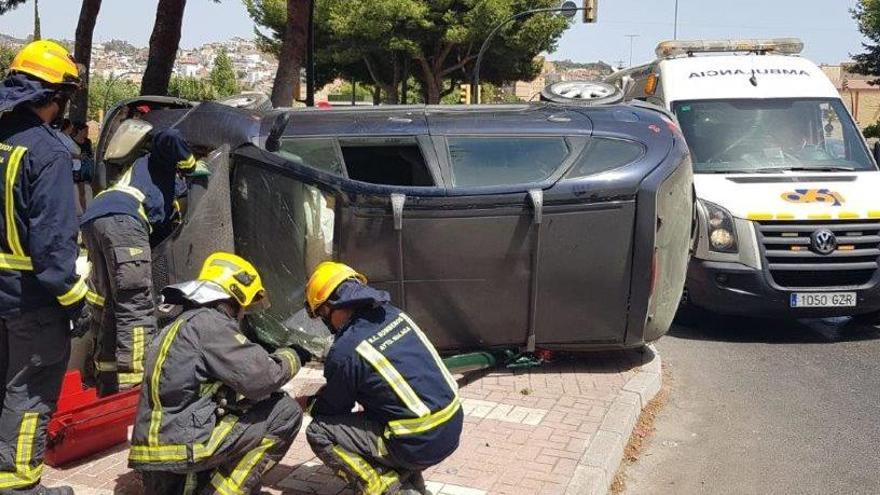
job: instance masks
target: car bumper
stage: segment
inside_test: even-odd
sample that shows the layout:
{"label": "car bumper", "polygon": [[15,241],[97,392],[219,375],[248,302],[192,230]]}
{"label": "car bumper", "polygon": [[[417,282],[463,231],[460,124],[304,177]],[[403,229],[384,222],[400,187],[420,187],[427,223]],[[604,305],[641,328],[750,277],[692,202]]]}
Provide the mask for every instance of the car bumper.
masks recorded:
{"label": "car bumper", "polygon": [[[737,263],[708,261],[694,258],[689,263],[687,281],[687,295],[688,303],[719,314],[767,317],[817,318],[855,315],[880,311],[880,287],[875,285],[853,289],[830,288],[824,289],[784,289],[773,285],[764,272]],[[856,307],[824,308],[791,308],[790,303],[791,292],[856,292]]]}

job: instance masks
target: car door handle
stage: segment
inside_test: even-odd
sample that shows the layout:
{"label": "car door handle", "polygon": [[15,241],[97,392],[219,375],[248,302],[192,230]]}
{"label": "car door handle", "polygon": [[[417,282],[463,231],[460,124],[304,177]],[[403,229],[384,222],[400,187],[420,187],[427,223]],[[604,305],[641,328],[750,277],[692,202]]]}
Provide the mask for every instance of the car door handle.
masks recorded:
{"label": "car door handle", "polygon": [[398,193],[394,193],[390,195],[391,200],[394,223],[394,230],[398,231],[402,230],[402,215],[406,199],[406,195]]}
{"label": "car door handle", "polygon": [[540,225],[542,221],[543,199],[543,191],[540,189],[534,189],[528,191],[534,212],[533,215],[533,223],[536,225]]}

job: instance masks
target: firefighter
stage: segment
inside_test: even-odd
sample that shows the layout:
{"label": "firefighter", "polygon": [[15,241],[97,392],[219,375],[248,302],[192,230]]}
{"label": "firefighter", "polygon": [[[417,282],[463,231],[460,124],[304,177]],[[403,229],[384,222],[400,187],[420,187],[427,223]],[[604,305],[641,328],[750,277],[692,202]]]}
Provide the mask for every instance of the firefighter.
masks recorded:
{"label": "firefighter", "polygon": [[[324,370],[327,385],[309,402],[313,420],[307,429],[307,439],[314,452],[325,464],[364,494],[426,493],[422,471],[441,462],[458,448],[463,421],[457,385],[429,340],[410,317],[389,303],[389,294],[367,286],[365,277],[343,263],[324,262],[317,267],[306,285],[306,310],[311,318],[321,318],[336,338],[326,358]],[[363,412],[351,413],[356,402],[363,407]]]}
{"label": "firefighter", "polygon": [[[184,312],[155,338],[147,350],[146,370],[132,437],[129,466],[142,472],[146,494],[215,493],[226,495],[259,493],[262,475],[282,458],[292,443],[301,426],[302,410],[296,401],[279,389],[299,371],[302,362],[296,350],[284,347],[271,354],[242,334],[240,323],[245,313],[265,306],[267,299],[260,276],[251,264],[238,256],[222,252],[212,254],[204,263],[197,280],[167,287],[162,292],[165,303],[184,305]],[[243,402],[235,402],[235,396],[243,396]]]}
{"label": "firefighter", "polygon": [[78,67],[66,49],[52,41],[35,41],[25,46],[14,58],[0,89],[0,187],[4,213],[0,220],[0,375],[5,380],[0,392],[0,493],[73,494],[69,487],[47,488],[40,484],[48,420],[55,410],[70,352],[71,320],[78,320],[87,291],[86,282],[77,276],[75,266],[78,254],[76,213],[74,199],[71,155],[49,124],[60,119],[72,94],[80,85]]}
{"label": "firefighter", "polygon": [[83,235],[92,267],[92,286],[98,297],[90,299],[94,312],[92,316],[96,342],[94,360],[98,393],[103,396],[140,384],[143,376],[144,349],[156,331],[156,307],[153,290],[151,248],[161,241],[155,234],[169,232],[176,216],[176,186],[179,182],[178,171],[189,173],[195,168],[196,160],[179,131],[171,129],[155,133],[149,154],[136,160],[114,185],[98,195],[88,207],[81,220]]}

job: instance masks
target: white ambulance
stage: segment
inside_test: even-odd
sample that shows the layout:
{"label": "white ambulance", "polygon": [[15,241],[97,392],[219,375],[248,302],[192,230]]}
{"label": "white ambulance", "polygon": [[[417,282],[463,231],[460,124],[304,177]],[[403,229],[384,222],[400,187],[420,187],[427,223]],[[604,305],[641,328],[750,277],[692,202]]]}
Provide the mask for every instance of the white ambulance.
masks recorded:
{"label": "white ambulance", "polygon": [[817,66],[799,55],[804,45],[797,39],[729,41],[671,41],[658,44],[656,61],[616,73],[607,80],[622,89],[626,97],[664,106],[674,114],[692,152],[699,220],[697,245],[688,271],[686,298],[690,304],[719,313],[764,316],[821,317],[851,315],[875,316],[880,309],[880,173],[876,161],[834,86]]}

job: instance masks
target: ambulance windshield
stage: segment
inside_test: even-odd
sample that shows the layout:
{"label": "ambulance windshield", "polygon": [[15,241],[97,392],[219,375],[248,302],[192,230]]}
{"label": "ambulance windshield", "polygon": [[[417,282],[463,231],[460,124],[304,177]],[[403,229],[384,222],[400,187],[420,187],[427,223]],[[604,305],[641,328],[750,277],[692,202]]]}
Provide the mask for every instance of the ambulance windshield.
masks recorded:
{"label": "ambulance windshield", "polygon": [[841,102],[833,99],[767,99],[763,100],[739,99],[676,102],[673,108],[691,150],[695,173],[772,173],[788,171],[871,171],[877,170],[869,156],[860,134]]}

